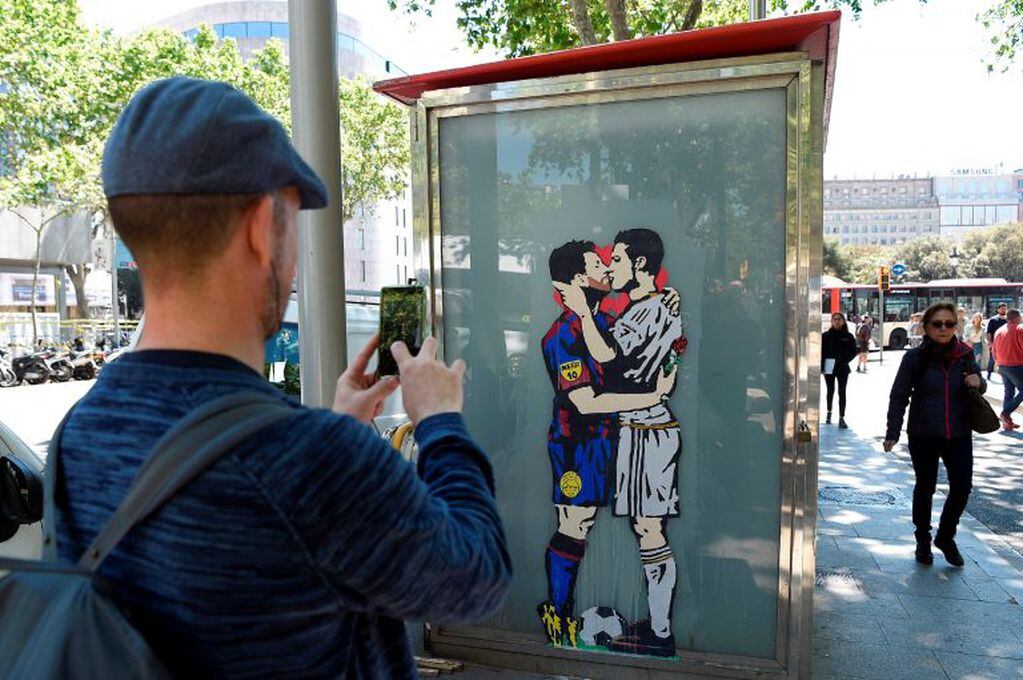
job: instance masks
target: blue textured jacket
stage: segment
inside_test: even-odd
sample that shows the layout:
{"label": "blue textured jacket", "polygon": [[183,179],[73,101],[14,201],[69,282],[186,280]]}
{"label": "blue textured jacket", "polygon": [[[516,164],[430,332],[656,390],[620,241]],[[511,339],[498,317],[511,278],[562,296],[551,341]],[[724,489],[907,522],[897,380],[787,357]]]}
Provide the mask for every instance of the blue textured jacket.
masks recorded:
{"label": "blue textured jacket", "polygon": [[[286,677],[413,678],[416,674],[402,619],[465,622],[483,617],[500,605],[511,578],[510,559],[494,500],[490,463],[467,434],[461,416],[449,413],[424,420],[414,432],[421,447],[418,471],[365,426],[348,417],[295,405],[295,414],[253,436],[198,477],[151,518],[131,532],[105,562],[99,573],[114,585],[115,598],[173,673],[183,677]],[[254,389],[280,394],[257,373],[233,359],[218,355],[153,350],[128,354],[109,366],[73,412],[59,444],[64,483],[57,489],[59,550],[62,559],[77,560],[122,499],[151,447],[170,426],[198,404],[233,391]]]}
{"label": "blue textured jacket", "polygon": [[[930,436],[949,438],[972,435],[967,402],[965,374],[981,375],[971,347],[953,339],[953,347],[938,357],[934,351],[935,344],[926,337],[920,346],[906,351],[891,389],[887,421],[886,439],[898,441],[905,410],[911,398],[907,428],[908,435]],[[981,376],[981,394],[986,390],[986,383]]]}

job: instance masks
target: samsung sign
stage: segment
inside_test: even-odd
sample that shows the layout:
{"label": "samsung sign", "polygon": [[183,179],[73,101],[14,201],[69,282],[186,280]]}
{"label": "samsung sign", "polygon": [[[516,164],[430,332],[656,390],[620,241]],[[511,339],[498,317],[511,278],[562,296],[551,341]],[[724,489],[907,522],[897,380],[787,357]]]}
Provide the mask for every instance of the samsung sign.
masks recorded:
{"label": "samsung sign", "polygon": [[980,169],[960,168],[958,169],[953,169],[950,173],[954,176],[988,175],[992,176],[996,174],[994,169]]}

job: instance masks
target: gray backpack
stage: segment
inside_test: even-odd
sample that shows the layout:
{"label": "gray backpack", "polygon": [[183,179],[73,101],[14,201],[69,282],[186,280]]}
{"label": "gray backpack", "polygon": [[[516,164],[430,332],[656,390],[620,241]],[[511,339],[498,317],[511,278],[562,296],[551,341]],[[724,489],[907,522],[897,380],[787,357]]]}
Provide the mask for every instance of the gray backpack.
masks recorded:
{"label": "gray backpack", "polygon": [[247,437],[296,411],[280,399],[257,392],[246,392],[215,399],[195,409],[161,437],[134,480],[123,502],[77,564],[58,563],[54,518],[54,492],[59,471],[58,445],[66,417],[50,441],[44,484],[44,561],[0,558],[0,568],[12,572],[0,580],[0,678],[11,680],[77,679],[170,678],[170,674],[151,651],[148,644],[110,597],[111,587],[97,573],[100,565],[132,527],[146,519],[205,469]]}

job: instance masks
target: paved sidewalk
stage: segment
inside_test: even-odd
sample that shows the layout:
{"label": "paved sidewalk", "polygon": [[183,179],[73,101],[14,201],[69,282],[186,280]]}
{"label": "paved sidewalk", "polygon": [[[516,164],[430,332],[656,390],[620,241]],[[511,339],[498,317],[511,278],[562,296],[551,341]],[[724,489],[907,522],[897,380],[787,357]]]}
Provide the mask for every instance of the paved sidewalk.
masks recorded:
{"label": "paved sidewalk", "polygon": [[[815,608],[814,678],[883,680],[939,678],[1023,678],[1023,558],[971,516],[964,516],[956,539],[968,564],[962,569],[952,568],[936,550],[934,566],[921,566],[913,560],[914,542],[910,513],[913,476],[911,467],[896,452],[884,454],[877,437],[822,424]],[[937,523],[944,497],[940,492],[935,497],[933,526]]]}

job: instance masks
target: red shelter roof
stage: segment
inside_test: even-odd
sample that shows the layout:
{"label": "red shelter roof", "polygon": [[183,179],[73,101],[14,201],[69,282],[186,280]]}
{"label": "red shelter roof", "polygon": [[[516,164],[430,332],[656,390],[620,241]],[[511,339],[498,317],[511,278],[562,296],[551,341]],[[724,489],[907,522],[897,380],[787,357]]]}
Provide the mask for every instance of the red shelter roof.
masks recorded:
{"label": "red shelter roof", "polygon": [[585,47],[381,81],[374,85],[375,90],[405,104],[412,104],[425,92],[449,88],[574,74],[625,68],[794,51],[808,51],[813,59],[824,61],[826,66],[825,107],[825,126],[829,114],[841,12],[827,11],[723,26]]}

